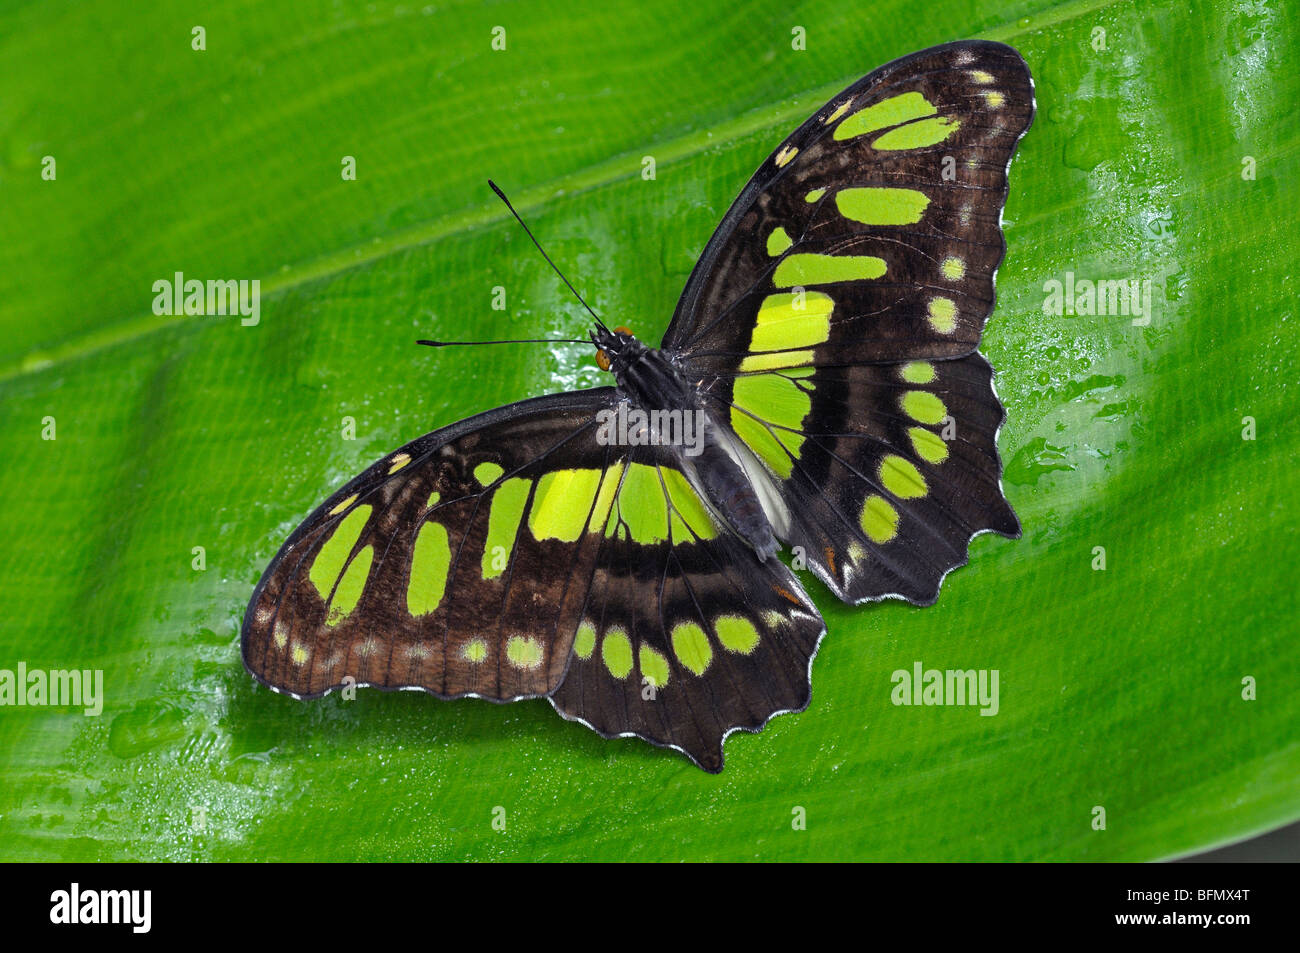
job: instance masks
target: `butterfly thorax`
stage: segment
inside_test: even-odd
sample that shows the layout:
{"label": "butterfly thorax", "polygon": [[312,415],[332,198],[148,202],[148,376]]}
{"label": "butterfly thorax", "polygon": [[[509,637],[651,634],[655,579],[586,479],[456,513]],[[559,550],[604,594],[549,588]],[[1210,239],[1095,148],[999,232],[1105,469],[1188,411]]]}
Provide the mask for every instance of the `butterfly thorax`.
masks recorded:
{"label": "butterfly thorax", "polygon": [[598,328],[591,337],[603,353],[616,380],[620,398],[652,419],[655,412],[677,412],[691,420],[680,432],[699,436],[689,447],[682,441],[661,443],[656,451],[666,454],[687,477],[718,519],[748,543],[762,561],[775,554],[778,545],[770,522],[751,481],[724,442],[725,432],[705,406],[699,386],[669,354],[647,346],[628,333]]}

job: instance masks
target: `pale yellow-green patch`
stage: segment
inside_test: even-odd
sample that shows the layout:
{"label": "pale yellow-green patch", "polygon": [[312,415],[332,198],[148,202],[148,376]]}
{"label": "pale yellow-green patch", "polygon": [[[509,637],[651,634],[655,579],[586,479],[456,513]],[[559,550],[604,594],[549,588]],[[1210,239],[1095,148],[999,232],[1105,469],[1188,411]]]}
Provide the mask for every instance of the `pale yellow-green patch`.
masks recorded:
{"label": "pale yellow-green patch", "polygon": [[573,650],[578,657],[585,660],[590,658],[594,650],[596,639],[596,631],[592,623],[583,621],[577,629],[573,645]]}
{"label": "pale yellow-green patch", "polygon": [[923,191],[907,188],[875,187],[856,187],[843,189],[837,192],[835,198],[838,211],[847,218],[869,225],[904,225],[920,222],[931,200]]}
{"label": "pale yellow-green patch", "polygon": [[714,630],[719,642],[728,650],[737,653],[747,655],[753,652],[760,640],[758,630],[749,619],[741,616],[723,615],[714,620]]}
{"label": "pale yellow-green patch", "polygon": [[481,562],[482,579],[490,579],[502,576],[514,547],[516,536],[531,486],[531,481],[521,478],[511,478],[500,484],[491,497],[488,519],[488,530]]}
{"label": "pale yellow-green patch", "polygon": [[407,592],[407,607],[410,614],[416,616],[432,613],[439,605],[445,592],[450,561],[449,539],[447,529],[441,524],[434,522],[426,522],[420,528],[413,548]]}
{"label": "pale yellow-green patch", "polygon": [[929,322],[935,330],[945,334],[950,333],[955,329],[956,304],[949,298],[937,297],[930,300],[928,306]]}
{"label": "pale yellow-green patch", "polygon": [[286,645],[288,638],[288,628],[282,620],[278,620],[275,625],[273,631],[273,639],[277,648],[282,650]]}
{"label": "pale yellow-green patch", "polygon": [[931,363],[923,361],[914,361],[903,365],[900,370],[900,377],[907,382],[917,384],[924,384],[932,382],[936,376],[935,369]]}
{"label": "pale yellow-green patch", "polygon": [[959,128],[960,124],[956,119],[941,116],[922,120],[902,126],[885,133],[872,142],[872,147],[877,150],[887,151],[904,150],[927,147],[943,142]]}
{"label": "pale yellow-green patch", "polygon": [[821,199],[827,190],[824,187],[808,192],[805,197],[805,201],[809,203],[815,203]]}
{"label": "pale yellow-green patch", "polygon": [[567,469],[548,472],[538,480],[537,489],[529,516],[529,527],[536,540],[553,538],[572,543],[581,535],[590,517],[603,474],[599,469]]}
{"label": "pale yellow-green patch", "polygon": [[543,647],[537,639],[530,637],[512,636],[507,640],[506,649],[506,658],[513,666],[525,670],[537,669],[543,661]]}
{"label": "pale yellow-green patch", "polygon": [[390,460],[390,467],[388,471],[388,475],[394,474],[409,464],[411,459],[410,455],[403,452],[396,455]]}
{"label": "pale yellow-green patch", "polygon": [[1005,102],[1005,97],[1001,92],[995,91],[989,91],[984,93],[984,98],[988,107],[996,109],[1002,107]]}
{"label": "pale yellow-green patch", "polygon": [[946,257],[941,265],[941,272],[944,277],[950,280],[959,280],[963,278],[965,274],[965,264],[962,259],[955,257]]}
{"label": "pale yellow-green patch", "polygon": [[503,475],[504,471],[503,467],[494,462],[488,461],[484,461],[476,466],[473,471],[474,476],[479,483],[485,486],[489,485]]}
{"label": "pale yellow-green patch", "polygon": [[778,225],[769,235],[766,241],[766,246],[767,254],[773,257],[778,256],[791,247],[792,241],[786,230]]}
{"label": "pale yellow-green patch", "polygon": [[711,662],[713,653],[707,636],[701,627],[694,623],[683,623],[674,627],[671,636],[673,650],[679,662],[686,668],[698,676],[704,674]]}
{"label": "pale yellow-green patch", "polygon": [[486,641],[480,638],[475,638],[468,641],[463,647],[461,653],[464,659],[474,664],[482,663],[487,658],[488,652],[488,647]]}
{"label": "pale yellow-green patch", "polygon": [[362,596],[374,555],[374,546],[367,545],[357,553],[356,557],[348,564],[337,584],[326,620],[327,626],[335,626],[345,619],[354,609]]}
{"label": "pale yellow-green patch", "polygon": [[943,420],[947,414],[947,409],[942,400],[932,393],[927,391],[907,391],[901,396],[900,405],[903,411],[911,418],[921,423],[936,424]]}
{"label": "pale yellow-green patch", "polygon": [[921,93],[913,91],[889,98],[858,111],[847,118],[834,130],[833,137],[837,140],[842,140],[936,114],[937,110]]}
{"label": "pale yellow-green patch", "polygon": [[358,494],[354,494],[339,503],[329,511],[329,515],[336,515],[348,509],[358,498]]}
{"label": "pale yellow-green patch", "polygon": [[730,411],[730,422],[737,435],[782,478],[788,478],[793,469],[793,458],[798,458],[805,438],[799,430],[811,407],[811,396],[797,383],[779,372],[737,377],[733,385],[733,406]]}
{"label": "pale yellow-green patch", "polygon": [[911,462],[897,455],[888,455],[882,459],[879,470],[880,480],[885,489],[896,497],[903,499],[910,499],[924,496],[928,489],[925,479]]}
{"label": "pale yellow-green patch", "polygon": [[308,660],[310,656],[310,651],[305,645],[295,642],[291,651],[291,657],[294,664],[300,666],[304,665]]}
{"label": "pale yellow-green patch", "polygon": [[799,350],[752,354],[743,359],[739,370],[743,372],[761,371],[782,368],[791,368],[812,363],[815,351],[809,350]]}
{"label": "pale yellow-green patch", "polygon": [[623,463],[613,463],[604,473],[587,528],[591,532],[599,531],[600,527],[606,525],[615,495],[618,490],[623,471]]}
{"label": "pale yellow-green patch", "polygon": [[336,583],[353,548],[357,542],[373,508],[367,504],[355,508],[337,524],[333,532],[316,554],[308,576],[323,601],[327,600]]}
{"label": "pale yellow-green patch", "polygon": [[675,469],[665,467],[660,470],[674,511],[671,518],[673,541],[678,542],[692,542],[696,536],[710,540],[716,536],[717,530],[706,506],[684,475]]}
{"label": "pale yellow-green patch", "polygon": [[786,146],[779,152],[775,158],[775,163],[778,168],[783,167],[791,161],[799,151],[797,147],[791,146]]}
{"label": "pale yellow-green patch", "polygon": [[907,430],[916,454],[924,460],[932,464],[939,464],[945,461],[949,451],[946,443],[940,436],[923,428],[913,427]]}
{"label": "pale yellow-green patch", "polygon": [[885,275],[886,267],[884,260],[875,256],[843,256],[814,253],[790,254],[780,262],[775,271],[773,278],[774,286],[783,288],[789,287],[874,279]]}
{"label": "pale yellow-green patch", "polygon": [[834,111],[823,120],[823,124],[829,124],[837,120],[847,112],[853,102],[850,97],[837,105]]}
{"label": "pale yellow-green patch", "polygon": [[439,503],[441,496],[440,491],[433,491],[429,497],[426,505],[426,509],[431,509]]}
{"label": "pale yellow-green patch", "polygon": [[666,540],[668,536],[669,523],[667,502],[657,466],[634,463],[629,466],[617,498],[617,505],[610,515],[606,530],[606,536],[614,536],[619,529],[620,521],[626,525],[626,531],[634,541],[646,544]]}
{"label": "pale yellow-green patch", "polygon": [[830,333],[830,318],[834,305],[833,299],[821,292],[804,292],[802,297],[791,293],[780,293],[767,296],[761,304],[749,348],[751,352],[777,351],[811,347],[828,340]]}
{"label": "pale yellow-green patch", "polygon": [[663,688],[668,684],[670,673],[668,661],[659,651],[647,645],[642,644],[639,651],[639,666],[642,677],[646,679],[657,688]]}
{"label": "pale yellow-green patch", "polygon": [[613,677],[620,679],[625,678],[632,669],[632,649],[630,640],[622,629],[612,628],[606,632],[602,640],[601,651],[602,659],[607,669]]}
{"label": "pale yellow-green patch", "polygon": [[972,70],[970,73],[971,78],[976,82],[985,84],[993,82],[994,78],[993,75],[986,71],[982,70]]}
{"label": "pale yellow-green patch", "polygon": [[881,496],[873,495],[867,498],[860,517],[860,524],[869,539],[878,544],[887,543],[895,537],[899,521],[899,514],[895,508]]}

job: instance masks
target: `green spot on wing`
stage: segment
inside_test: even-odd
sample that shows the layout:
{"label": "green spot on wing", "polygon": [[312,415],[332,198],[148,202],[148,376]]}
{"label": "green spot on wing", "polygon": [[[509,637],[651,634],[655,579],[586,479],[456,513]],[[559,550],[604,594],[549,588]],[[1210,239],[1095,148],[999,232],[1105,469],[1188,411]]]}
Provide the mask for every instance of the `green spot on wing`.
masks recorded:
{"label": "green spot on wing", "polygon": [[427,614],[436,610],[445,592],[450,561],[450,552],[447,528],[437,522],[426,522],[420,527],[413,550],[407,593],[407,608],[411,615],[416,616]]}
{"label": "green spot on wing", "polygon": [[573,644],[573,651],[583,660],[590,658],[594,649],[596,638],[596,630],[590,623],[584,622],[578,627]]}
{"label": "green spot on wing", "polygon": [[489,485],[503,475],[504,471],[503,467],[497,463],[490,461],[484,461],[476,466],[473,472],[476,480],[481,484],[485,486]]}
{"label": "green spot on wing", "polygon": [[716,536],[716,528],[707,507],[682,473],[670,468],[661,468],[661,473],[673,507],[672,524],[674,542],[690,541],[697,537],[711,539]]}
{"label": "green spot on wing", "polygon": [[919,222],[930,202],[929,196],[919,190],[903,188],[864,187],[841,189],[835,196],[836,205],[840,213],[846,217],[867,225],[905,225]]}
{"label": "green spot on wing", "polygon": [[738,377],[733,384],[733,407],[730,412],[732,427],[740,438],[782,478],[788,478],[793,468],[792,456],[798,458],[804,439],[800,429],[811,408],[811,396],[795,382],[778,373],[765,373]]}
{"label": "green spot on wing", "polygon": [[323,601],[327,600],[344,567],[348,557],[359,538],[373,507],[366,503],[355,508],[339,522],[330,536],[317,552],[309,573],[309,578]]}
{"label": "green spot on wing", "polygon": [[936,424],[943,420],[947,414],[946,407],[940,398],[928,391],[907,391],[903,396],[901,402],[902,408],[907,415],[919,422],[929,424]]}
{"label": "green spot on wing", "polygon": [[856,256],[801,253],[787,256],[778,264],[773,277],[774,286],[781,288],[874,279],[885,275],[886,267],[884,260],[875,256]]}
{"label": "green spot on wing", "polygon": [[903,150],[921,148],[941,143],[949,137],[960,125],[957,120],[946,117],[934,117],[905,125],[886,133],[872,142],[872,147],[877,150]]}
{"label": "green spot on wing", "polygon": [[374,555],[374,547],[368,545],[361,550],[346,568],[335,590],[327,618],[327,625],[335,626],[351,613],[361,598]]}
{"label": "green spot on wing", "polygon": [[647,679],[657,688],[665,687],[668,683],[670,675],[669,665],[665,657],[658,651],[647,645],[641,645],[639,652],[639,666],[642,676]]}
{"label": "green spot on wing", "polygon": [[625,678],[632,669],[632,652],[631,643],[624,631],[617,629],[611,629],[605,633],[601,648],[602,658],[607,669],[613,677],[620,679]]}
{"label": "green spot on wing", "polygon": [[671,639],[674,653],[682,665],[696,675],[702,675],[711,663],[713,653],[707,636],[699,625],[692,623],[682,623],[673,628]]}
{"label": "green spot on wing", "polygon": [[529,527],[535,539],[553,538],[568,542],[576,541],[583,531],[592,512],[603,473],[596,469],[568,469],[548,472],[538,480],[538,488],[529,517]]}
{"label": "green spot on wing", "polygon": [[842,140],[936,114],[937,110],[921,93],[912,91],[883,100],[848,116],[836,128],[833,135],[835,140]]}
{"label": "green spot on wing", "polygon": [[[482,577],[486,579],[496,578],[503,573],[510,554],[513,550],[518,527],[527,501],[531,481],[520,478],[513,478],[503,482],[492,495],[490,506],[487,537],[481,563]],[[506,559],[499,558],[504,552]]]}
{"label": "green spot on wing", "polygon": [[791,247],[792,241],[784,228],[778,226],[769,235],[766,242],[766,249],[769,256],[775,257],[781,254]]}
{"label": "green spot on wing", "polygon": [[749,619],[739,616],[723,615],[714,622],[714,629],[720,643],[730,651],[747,655],[755,649],[759,641],[759,634],[756,627]]}
{"label": "green spot on wing", "polygon": [[617,498],[616,508],[611,514],[606,535],[613,535],[620,519],[626,524],[628,533],[634,541],[646,544],[667,540],[669,526],[667,502],[657,467],[636,463],[629,466]]}

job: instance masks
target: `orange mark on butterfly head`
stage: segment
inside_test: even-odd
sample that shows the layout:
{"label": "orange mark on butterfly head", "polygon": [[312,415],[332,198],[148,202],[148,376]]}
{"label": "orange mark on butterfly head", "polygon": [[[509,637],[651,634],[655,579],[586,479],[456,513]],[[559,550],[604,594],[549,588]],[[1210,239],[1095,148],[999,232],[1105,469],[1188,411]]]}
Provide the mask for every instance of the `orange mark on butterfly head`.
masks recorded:
{"label": "orange mark on butterfly head", "polygon": [[[611,368],[611,363],[609,357],[604,350],[597,349],[596,360],[599,367],[603,370],[608,372]],[[631,329],[625,326],[619,326],[613,329],[617,333],[623,333],[628,335],[632,335]]]}

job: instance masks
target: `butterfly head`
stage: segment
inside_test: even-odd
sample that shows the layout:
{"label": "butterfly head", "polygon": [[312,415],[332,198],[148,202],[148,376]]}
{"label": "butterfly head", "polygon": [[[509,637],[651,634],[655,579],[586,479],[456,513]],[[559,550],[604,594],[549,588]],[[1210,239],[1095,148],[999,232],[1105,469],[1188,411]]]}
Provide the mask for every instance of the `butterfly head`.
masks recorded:
{"label": "butterfly head", "polygon": [[646,346],[636,339],[629,328],[620,326],[612,330],[601,323],[591,333],[591,339],[597,350],[597,362],[601,369],[613,373],[616,379],[620,381],[624,368],[646,350]]}

